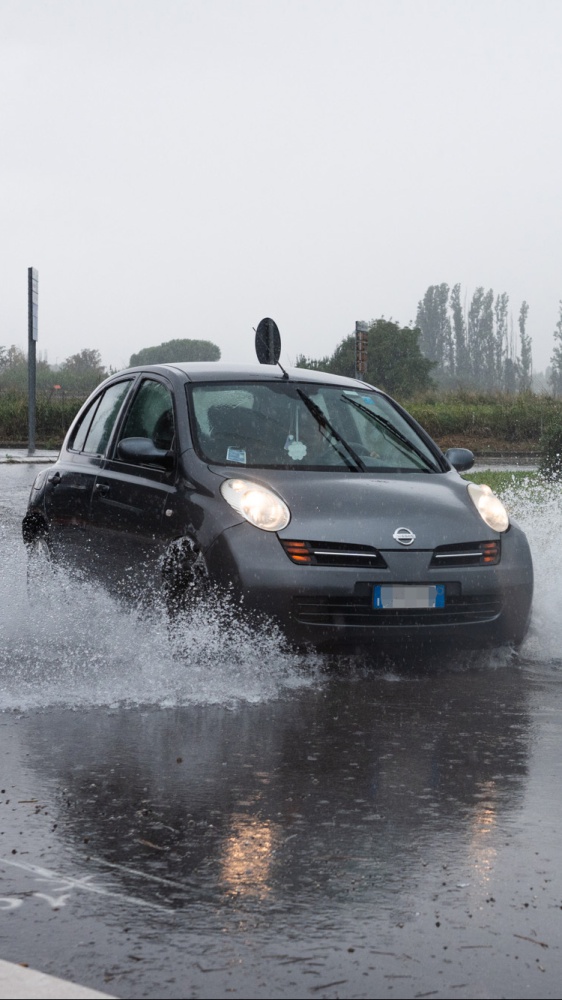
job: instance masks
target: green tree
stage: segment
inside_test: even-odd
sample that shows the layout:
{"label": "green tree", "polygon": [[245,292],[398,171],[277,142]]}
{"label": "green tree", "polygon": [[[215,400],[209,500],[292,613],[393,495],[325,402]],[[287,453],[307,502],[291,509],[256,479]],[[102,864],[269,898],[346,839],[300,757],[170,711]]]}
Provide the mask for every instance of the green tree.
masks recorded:
{"label": "green tree", "polygon": [[509,394],[515,394],[517,390],[520,372],[517,360],[510,356],[505,358],[503,384],[505,391]]}
{"label": "green tree", "polygon": [[204,362],[220,360],[221,352],[217,345],[207,340],[175,339],[153,347],[144,348],[130,357],[129,366],[153,364],[160,364],[172,362]]}
{"label": "green tree", "polygon": [[0,387],[5,390],[27,391],[28,379],[27,356],[23,351],[14,345],[10,347],[1,349],[0,370]]}
{"label": "green tree", "polygon": [[467,339],[468,373],[470,381],[474,386],[479,384],[483,364],[481,334],[481,322],[485,292],[483,287],[479,286],[473,294],[468,311],[467,326]]}
{"label": "green tree", "polygon": [[494,308],[495,320],[495,366],[497,385],[498,388],[505,389],[508,381],[506,365],[508,360],[508,311],[509,299],[507,293],[503,293],[497,296]]}
{"label": "green tree", "polygon": [[2,373],[8,371],[9,369],[28,365],[27,364],[27,358],[25,353],[19,348],[13,345],[8,348],[0,347],[0,372]]}
{"label": "green tree", "polygon": [[532,387],[532,351],[531,338],[526,329],[526,325],[529,308],[528,304],[524,301],[521,306],[518,320],[520,336],[520,371],[518,387],[520,391],[529,392]]}
{"label": "green tree", "polygon": [[[27,355],[19,348],[13,345],[9,348],[0,348],[0,389],[18,392],[28,392],[28,370]],[[36,362],[36,387],[40,390],[52,388],[53,378],[52,370],[46,361],[38,358]]]}
{"label": "green tree", "polygon": [[438,362],[435,374],[442,385],[490,392],[500,390],[511,392],[532,390],[532,361],[531,338],[525,330],[529,306],[523,302],[519,317],[520,358],[516,356],[516,343],[513,334],[513,322],[508,312],[510,300],[505,292],[495,298],[492,289],[486,290],[481,286],[475,289],[467,311],[461,305],[461,284],[454,285],[449,294],[447,284],[430,286],[418,306],[417,321],[422,333],[421,350],[429,358]]}
{"label": "green tree", "polygon": [[501,373],[496,370],[496,341],[494,327],[494,313],[493,309],[494,299],[494,292],[490,289],[483,295],[478,334],[480,349],[480,356],[482,364],[479,381],[480,386],[486,391],[491,391],[498,387]]}
{"label": "green tree", "polygon": [[108,375],[102,364],[99,351],[90,349],[83,349],[82,351],[67,358],[56,373],[57,380],[65,391],[89,393]]}
{"label": "green tree", "polygon": [[449,288],[447,284],[443,283],[439,285],[433,285],[428,288],[423,299],[418,304],[416,319],[416,325],[420,332],[420,348],[423,354],[432,361],[436,362],[436,375],[451,376],[455,374],[455,351],[450,319],[448,314]]}
{"label": "green tree", "polygon": [[[17,392],[28,392],[28,370],[27,355],[18,347],[13,345],[9,348],[0,347],[0,388],[4,390],[11,390]],[[51,389],[59,374],[54,374],[47,361],[38,357],[36,363],[36,386],[38,390],[44,390]]]}
{"label": "green tree", "polygon": [[[424,357],[420,349],[420,332],[418,328],[401,327],[395,322],[381,318],[369,324],[366,381],[383,389],[393,396],[411,397],[432,387],[431,373],[437,363]],[[355,334],[350,334],[341,341],[331,357],[320,359],[319,369],[335,374],[351,377],[355,376]],[[316,362],[301,355],[297,360],[297,367],[314,367]]]}
{"label": "green tree", "polygon": [[551,358],[551,369],[549,381],[553,391],[553,395],[557,397],[562,396],[562,300],[559,301],[559,316],[554,333],[554,346]]}
{"label": "green tree", "polygon": [[456,379],[457,383],[462,382],[468,375],[467,337],[466,326],[463,309],[461,301],[461,285],[459,283],[452,287],[450,298],[450,304],[452,315],[452,328],[455,353],[455,362]]}
{"label": "green tree", "polygon": [[331,360],[330,356],[325,356],[322,358],[317,359],[311,358],[303,354],[299,354],[296,359],[295,363],[295,367],[304,368],[320,371],[327,371]]}

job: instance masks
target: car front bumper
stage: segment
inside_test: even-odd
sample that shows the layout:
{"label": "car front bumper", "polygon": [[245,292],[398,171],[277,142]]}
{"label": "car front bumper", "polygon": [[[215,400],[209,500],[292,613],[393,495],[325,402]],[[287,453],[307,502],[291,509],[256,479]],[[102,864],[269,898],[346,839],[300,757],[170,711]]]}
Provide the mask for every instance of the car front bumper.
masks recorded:
{"label": "car front bumper", "polygon": [[[525,535],[515,525],[501,538],[501,561],[496,565],[430,567],[432,551],[393,549],[382,553],[387,564],[386,569],[337,566],[297,565],[290,560],[275,534],[260,531],[247,524],[238,524],[223,532],[206,553],[207,566],[212,580],[222,588],[228,589],[247,611],[274,619],[291,641],[321,648],[352,647],[357,644],[400,645],[429,641],[445,641],[466,648],[519,644],[526,634],[530,616],[533,588],[532,560]],[[378,584],[445,584],[445,605],[441,608],[375,610],[373,604],[374,587]]]}

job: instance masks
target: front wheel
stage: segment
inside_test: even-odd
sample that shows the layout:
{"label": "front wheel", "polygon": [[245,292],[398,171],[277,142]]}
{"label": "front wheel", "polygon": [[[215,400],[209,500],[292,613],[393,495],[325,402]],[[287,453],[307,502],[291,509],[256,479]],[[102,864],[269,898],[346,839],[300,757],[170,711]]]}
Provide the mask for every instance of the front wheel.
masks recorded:
{"label": "front wheel", "polygon": [[198,601],[209,593],[209,579],[206,563],[198,543],[191,536],[185,536],[172,544],[165,555],[162,567],[163,581],[163,594],[167,612],[170,617],[175,617],[192,609]]}

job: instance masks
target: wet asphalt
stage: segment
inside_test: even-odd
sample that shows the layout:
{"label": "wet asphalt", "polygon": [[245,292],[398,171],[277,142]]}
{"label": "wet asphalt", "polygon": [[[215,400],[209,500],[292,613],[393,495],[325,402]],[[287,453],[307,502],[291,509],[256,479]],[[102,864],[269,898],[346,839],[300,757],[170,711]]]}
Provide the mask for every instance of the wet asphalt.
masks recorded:
{"label": "wet asphalt", "polygon": [[24,552],[18,529],[34,466],[4,466],[0,472],[0,527],[4,558],[0,620],[2,657],[0,831],[0,956],[123,998],[332,997],[554,998],[562,996],[561,752],[562,692],[559,625],[556,613],[560,585],[554,528],[559,511],[554,501],[540,518],[533,502],[519,512],[519,521],[530,531],[538,588],[532,632],[518,659],[507,650],[464,658],[453,650],[438,660],[324,660],[291,657],[268,633],[255,637],[240,621],[199,620],[171,639],[157,621],[139,619],[87,585],[79,593],[63,579],[38,609],[27,605]]}

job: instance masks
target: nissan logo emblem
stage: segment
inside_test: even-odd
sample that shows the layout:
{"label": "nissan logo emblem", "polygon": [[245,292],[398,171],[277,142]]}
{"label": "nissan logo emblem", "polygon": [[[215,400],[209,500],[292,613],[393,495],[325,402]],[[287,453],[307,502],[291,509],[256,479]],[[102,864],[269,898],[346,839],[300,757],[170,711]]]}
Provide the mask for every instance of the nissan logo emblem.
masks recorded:
{"label": "nissan logo emblem", "polygon": [[393,537],[396,541],[402,545],[407,546],[412,544],[415,540],[415,534],[409,529],[405,527],[399,527],[393,532]]}

